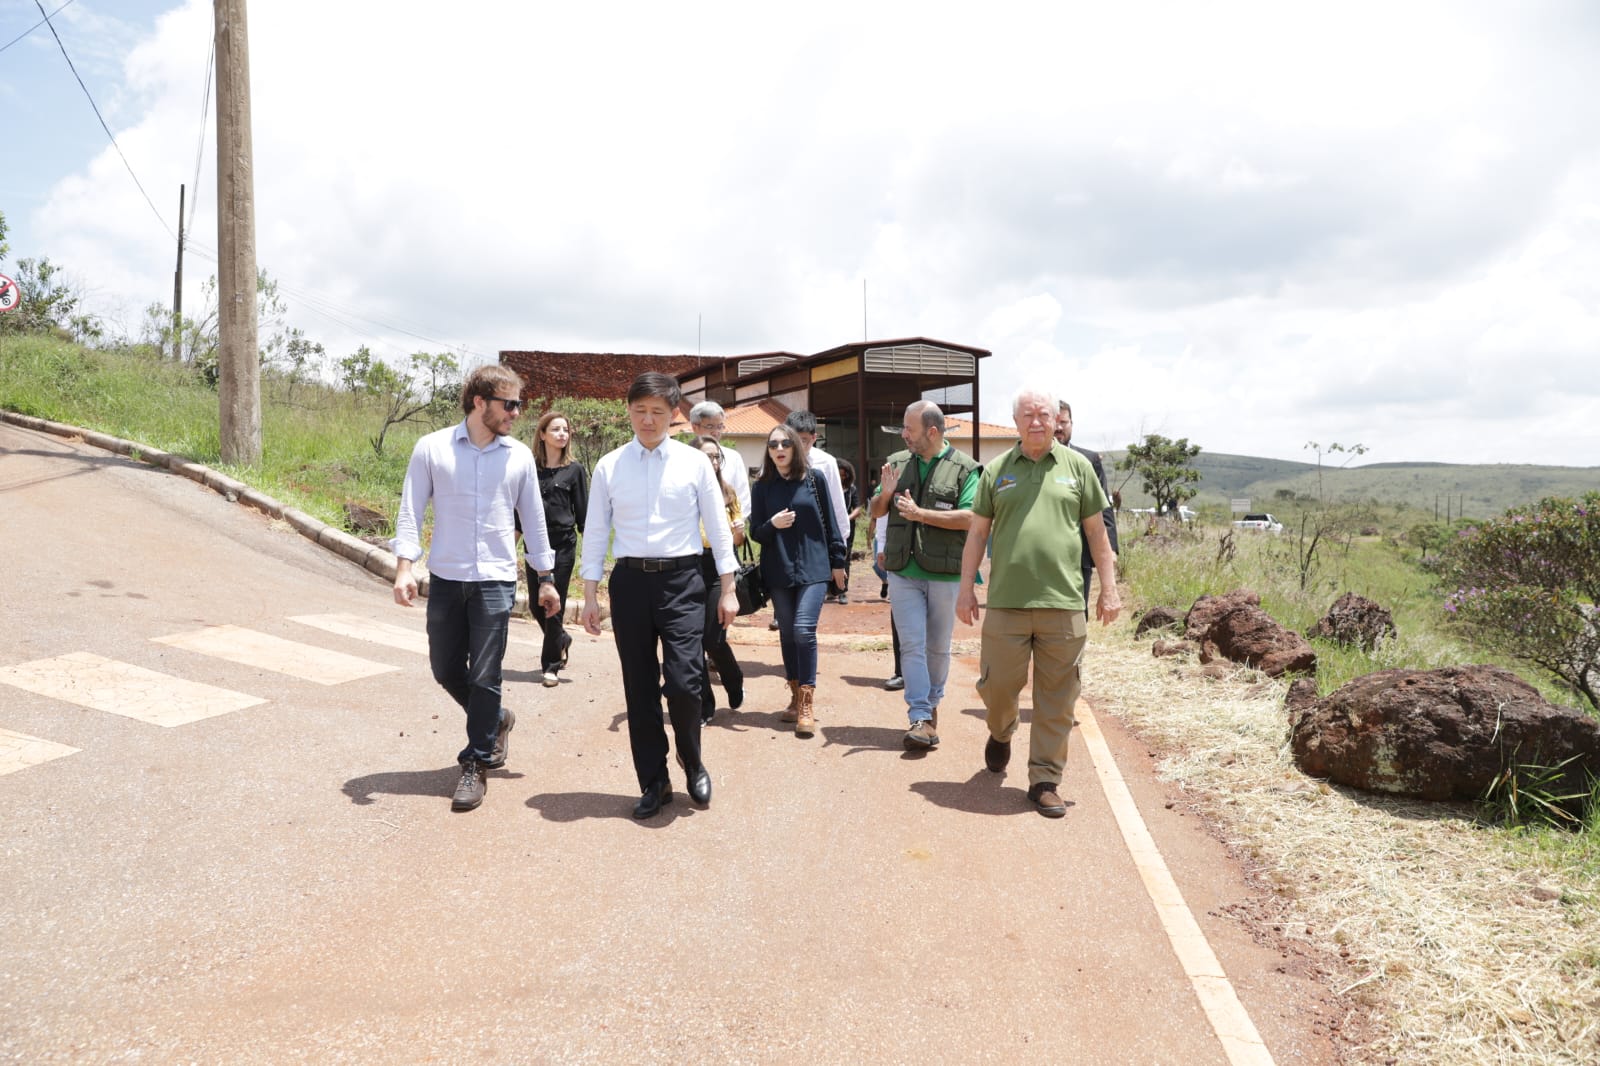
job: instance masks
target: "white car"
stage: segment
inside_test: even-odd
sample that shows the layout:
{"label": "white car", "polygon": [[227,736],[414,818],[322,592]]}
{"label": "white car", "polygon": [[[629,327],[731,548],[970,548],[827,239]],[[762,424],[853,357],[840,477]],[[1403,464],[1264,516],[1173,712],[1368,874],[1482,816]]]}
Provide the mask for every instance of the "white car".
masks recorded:
{"label": "white car", "polygon": [[1250,513],[1232,523],[1235,528],[1263,531],[1278,534],[1282,532],[1284,526],[1268,513]]}

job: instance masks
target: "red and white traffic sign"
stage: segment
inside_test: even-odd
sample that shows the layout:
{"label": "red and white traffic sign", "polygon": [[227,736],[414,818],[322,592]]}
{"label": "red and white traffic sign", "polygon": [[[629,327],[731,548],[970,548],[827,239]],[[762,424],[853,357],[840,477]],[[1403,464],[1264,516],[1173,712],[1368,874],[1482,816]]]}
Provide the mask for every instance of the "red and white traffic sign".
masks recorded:
{"label": "red and white traffic sign", "polygon": [[20,303],[20,291],[14,280],[4,275],[0,275],[0,313],[11,310]]}

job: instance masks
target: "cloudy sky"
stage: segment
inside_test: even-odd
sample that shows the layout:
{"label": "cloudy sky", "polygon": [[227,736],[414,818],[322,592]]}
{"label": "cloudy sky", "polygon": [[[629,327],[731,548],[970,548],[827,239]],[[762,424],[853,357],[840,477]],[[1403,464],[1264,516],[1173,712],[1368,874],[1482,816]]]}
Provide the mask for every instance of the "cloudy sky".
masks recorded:
{"label": "cloudy sky", "polygon": [[[340,356],[365,343],[386,356],[447,349],[478,362],[505,348],[676,353],[814,352],[863,337],[883,338],[922,335],[986,347],[983,417],[1007,423],[1009,395],[1027,380],[1055,385],[1074,403],[1082,443],[1119,448],[1147,431],[1185,437],[1209,450],[1311,460],[1306,441],[1365,443],[1368,461],[1600,463],[1600,7],[1591,3],[872,3],[750,4],[338,3],[274,0],[250,8],[259,262],[285,286],[291,321]],[[0,207],[11,225],[11,259],[43,253],[68,269],[110,323],[136,333],[145,304],[170,300],[179,183],[198,199],[186,302],[194,307],[216,243],[214,125],[206,131],[198,189],[193,185],[212,25],[210,2],[73,0],[55,24],[153,208],[109,143],[47,28],[0,52]],[[0,46],[40,20],[34,2],[0,0]]]}

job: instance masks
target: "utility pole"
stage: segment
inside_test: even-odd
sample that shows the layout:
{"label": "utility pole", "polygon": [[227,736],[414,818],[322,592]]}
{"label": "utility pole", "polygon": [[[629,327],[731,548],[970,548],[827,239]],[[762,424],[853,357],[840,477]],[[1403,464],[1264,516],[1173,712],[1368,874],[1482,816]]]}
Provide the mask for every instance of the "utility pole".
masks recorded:
{"label": "utility pole", "polygon": [[179,223],[172,317],[172,356],[175,362],[181,362],[182,354],[182,343],[181,322],[184,231],[185,185],[180,184],[180,208],[178,214]]}
{"label": "utility pole", "polygon": [[221,458],[224,463],[251,465],[260,460],[261,426],[259,355],[257,328],[257,282],[247,24],[245,0],[213,0],[217,75],[218,164],[219,437]]}

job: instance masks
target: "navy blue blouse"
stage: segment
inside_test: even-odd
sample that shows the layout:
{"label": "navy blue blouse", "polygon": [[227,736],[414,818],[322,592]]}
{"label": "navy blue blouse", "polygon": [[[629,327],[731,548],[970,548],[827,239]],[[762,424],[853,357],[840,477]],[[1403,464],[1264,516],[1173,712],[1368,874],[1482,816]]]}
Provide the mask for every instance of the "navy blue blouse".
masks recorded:
{"label": "navy blue blouse", "polygon": [[[807,481],[757,480],[751,484],[752,504],[748,525],[752,538],[761,545],[762,576],[769,587],[789,587],[824,582],[830,579],[832,569],[848,569],[848,555],[841,530],[834,529],[831,513],[825,520],[818,504],[819,493],[827,492],[820,484],[815,492],[810,483],[815,474],[808,474]],[[796,521],[787,529],[779,529],[771,524],[772,515],[791,508],[796,514]]]}

